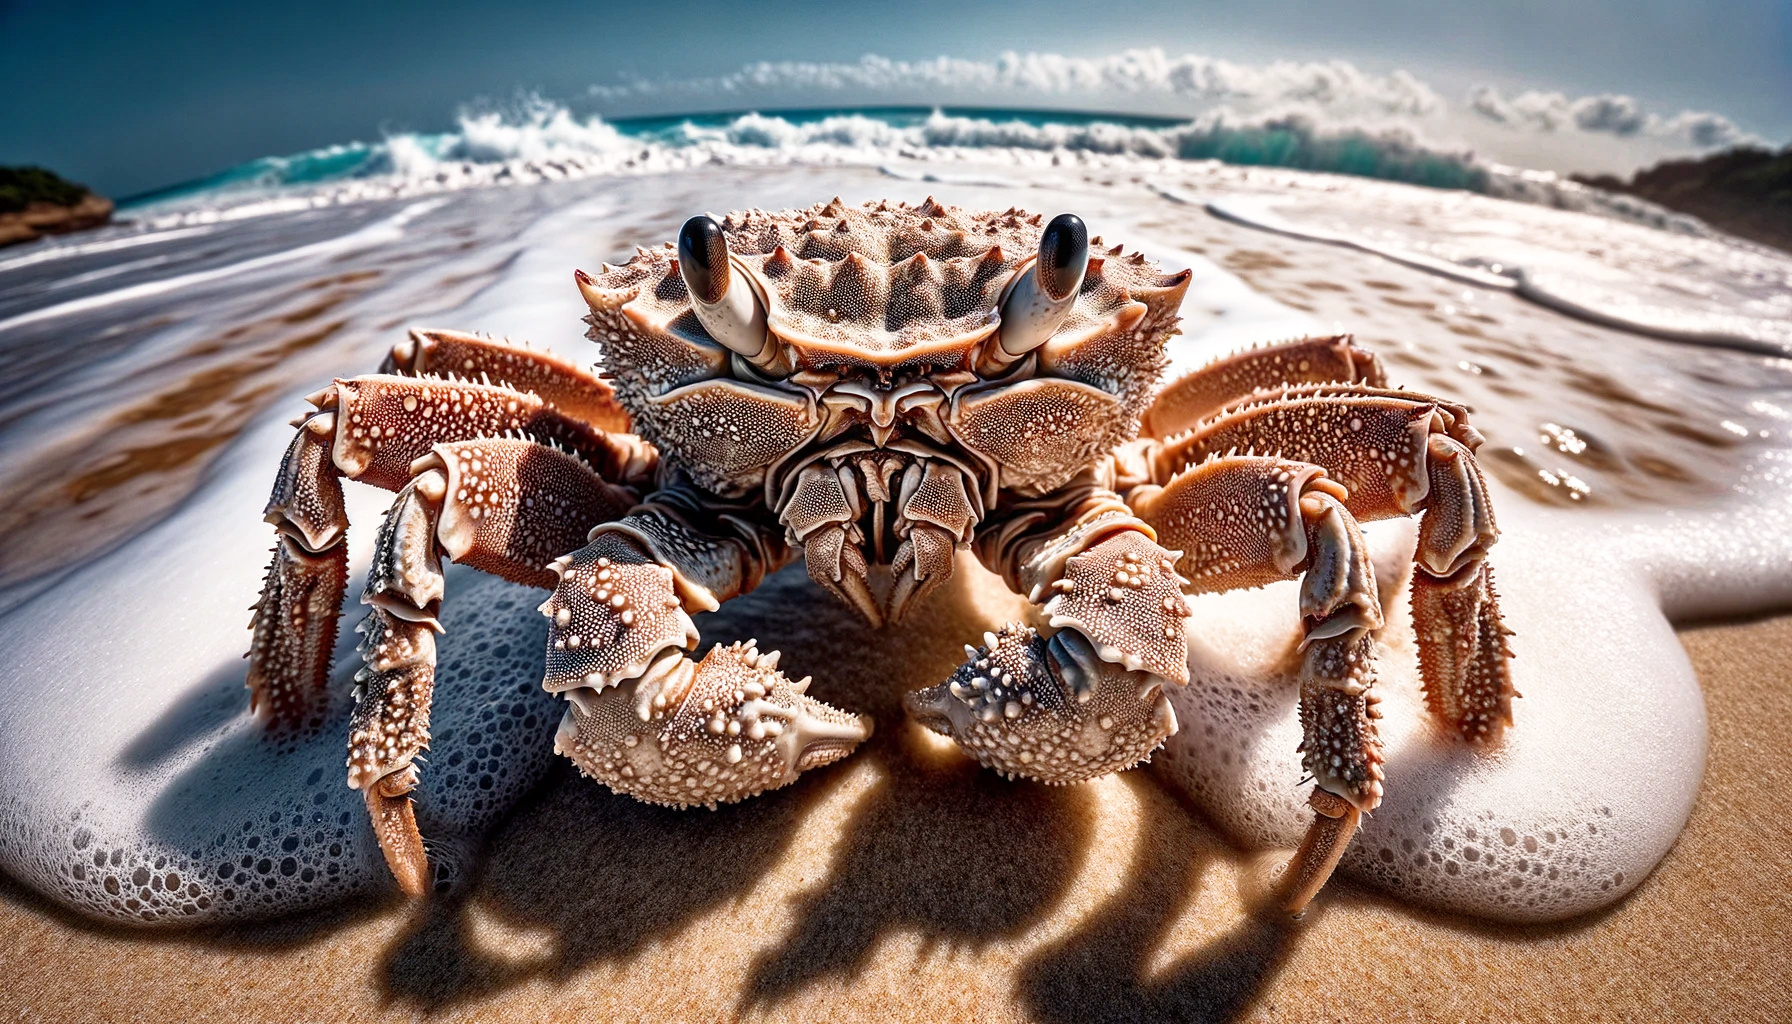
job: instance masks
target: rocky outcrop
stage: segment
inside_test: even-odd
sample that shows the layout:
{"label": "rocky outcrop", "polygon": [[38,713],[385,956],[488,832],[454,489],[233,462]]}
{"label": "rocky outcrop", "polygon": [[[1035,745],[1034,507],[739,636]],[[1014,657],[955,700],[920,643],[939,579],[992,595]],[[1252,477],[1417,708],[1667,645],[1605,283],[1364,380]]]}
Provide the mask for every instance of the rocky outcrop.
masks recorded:
{"label": "rocky outcrop", "polygon": [[1701,158],[1667,161],[1637,172],[1629,182],[1607,175],[1592,177],[1575,176],[1575,180],[1600,189],[1631,194],[1668,208],[1699,217],[1721,231],[1792,252],[1792,146],[1777,152],[1757,147],[1738,147]]}
{"label": "rocky outcrop", "polygon": [[110,221],[114,207],[110,200],[90,193],[72,206],[62,206],[46,202],[34,202],[22,211],[0,214],[0,246],[33,240],[47,234],[56,234],[100,226]]}
{"label": "rocky outcrop", "polygon": [[99,226],[110,221],[114,208],[110,200],[41,168],[29,167],[0,167],[0,246],[33,240],[48,234],[56,234]]}

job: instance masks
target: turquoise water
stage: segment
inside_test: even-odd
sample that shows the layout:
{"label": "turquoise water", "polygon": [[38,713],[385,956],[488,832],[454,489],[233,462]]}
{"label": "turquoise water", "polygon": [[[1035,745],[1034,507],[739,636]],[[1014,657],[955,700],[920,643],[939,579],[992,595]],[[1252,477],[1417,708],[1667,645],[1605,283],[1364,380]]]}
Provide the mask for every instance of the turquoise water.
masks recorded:
{"label": "turquoise water", "polygon": [[964,107],[817,108],[718,112],[607,120],[543,101],[530,101],[521,110],[463,112],[452,132],[394,134],[376,142],[348,142],[293,155],[262,157],[197,180],[127,198],[120,206],[130,209],[324,188],[335,183],[426,177],[446,165],[492,168],[513,161],[570,163],[583,173],[636,149],[643,156],[675,157],[683,151],[702,150],[711,161],[765,163],[785,154],[793,163],[820,150],[856,162],[933,150],[1022,150],[1186,160],[1331,172],[1443,188],[1488,192],[1495,173],[1468,152],[1427,148],[1402,129],[1319,124],[1303,115],[1243,119],[1218,115],[1192,120],[1095,112]]}

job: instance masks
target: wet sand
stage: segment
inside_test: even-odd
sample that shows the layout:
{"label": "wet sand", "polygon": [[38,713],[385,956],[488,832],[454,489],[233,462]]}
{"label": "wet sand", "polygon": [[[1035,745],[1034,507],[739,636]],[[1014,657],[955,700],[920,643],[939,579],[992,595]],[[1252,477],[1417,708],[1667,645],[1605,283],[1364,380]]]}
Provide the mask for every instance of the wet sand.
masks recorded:
{"label": "wet sand", "polygon": [[[419,913],[396,898],[281,922],[181,934],[134,934],[67,917],[11,881],[0,881],[0,971],[7,979],[0,1014],[27,1020],[829,1020],[1480,1020],[1792,1019],[1792,955],[1783,939],[1792,856],[1779,806],[1792,781],[1781,724],[1792,719],[1792,616],[1685,628],[1681,634],[1707,695],[1711,754],[1698,806],[1674,849],[1641,887],[1611,910],[1555,926],[1505,927],[1413,911],[1340,878],[1296,924],[1250,916],[1240,897],[1261,858],[1235,849],[1144,771],[1063,790],[1003,782],[901,720],[901,690],[942,677],[959,658],[964,620],[1011,616],[1014,600],[983,584],[942,592],[915,631],[867,634],[787,574],[701,624],[712,640],[752,623],[764,648],[783,647],[792,677],[814,672],[816,696],[875,713],[881,732],[852,759],[769,796],[715,812],[669,812],[617,797],[564,767],[493,834],[472,885]],[[779,604],[805,616],[767,616]]]}

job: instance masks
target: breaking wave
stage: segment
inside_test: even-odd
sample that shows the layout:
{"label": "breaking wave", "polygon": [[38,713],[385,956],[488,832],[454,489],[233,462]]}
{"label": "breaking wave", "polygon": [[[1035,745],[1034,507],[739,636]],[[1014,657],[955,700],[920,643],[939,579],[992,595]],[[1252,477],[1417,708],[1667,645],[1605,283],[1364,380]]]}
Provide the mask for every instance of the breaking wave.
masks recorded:
{"label": "breaking wave", "polygon": [[1004,159],[1020,170],[1032,166],[1108,166],[1140,162],[1207,161],[1335,173],[1479,193],[1612,216],[1688,233],[1707,233],[1698,222],[1637,200],[1586,188],[1549,172],[1522,171],[1482,160],[1469,148],[1433,145],[1404,124],[1324,122],[1307,110],[1244,116],[1223,110],[1187,120],[1013,110],[881,109],[704,115],[611,121],[534,98],[515,110],[471,109],[461,112],[455,130],[439,133],[394,133],[378,142],[336,145],[290,156],[260,158],[204,179],[126,201],[126,208],[152,221],[226,219],[266,212],[458,189],[580,177],[672,171],[702,165],[745,166],[796,164],[885,166],[890,163]]}

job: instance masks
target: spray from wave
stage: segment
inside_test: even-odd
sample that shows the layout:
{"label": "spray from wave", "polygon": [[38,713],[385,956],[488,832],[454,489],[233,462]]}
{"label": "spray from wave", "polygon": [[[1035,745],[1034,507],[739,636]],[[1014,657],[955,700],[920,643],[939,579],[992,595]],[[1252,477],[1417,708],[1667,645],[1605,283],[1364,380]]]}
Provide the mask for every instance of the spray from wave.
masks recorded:
{"label": "spray from wave", "polygon": [[1293,109],[1247,116],[1223,110],[1186,120],[1032,111],[867,110],[813,111],[608,120],[538,98],[528,98],[513,109],[465,109],[449,133],[394,133],[379,142],[338,145],[295,155],[257,159],[208,178],[130,201],[126,206],[153,223],[208,221],[362,200],[581,177],[664,172],[699,166],[834,165],[884,166],[893,162],[998,161],[1019,168],[1052,166],[1107,167],[1169,161],[1204,161],[1344,174],[1446,189],[1457,189],[1611,216],[1687,233],[1707,233],[1698,222],[1635,199],[1592,190],[1548,172],[1524,171],[1481,160],[1470,148],[1433,145],[1405,124],[1323,120],[1311,111]]}

